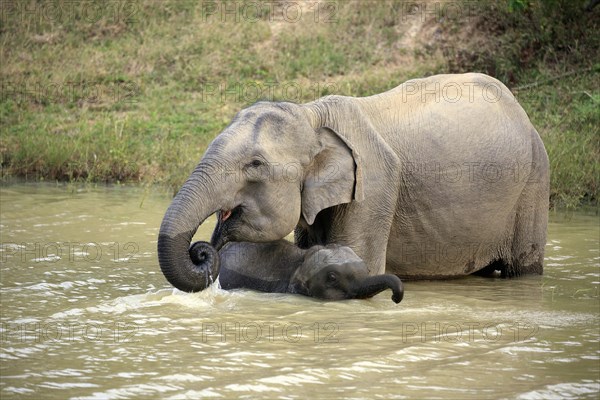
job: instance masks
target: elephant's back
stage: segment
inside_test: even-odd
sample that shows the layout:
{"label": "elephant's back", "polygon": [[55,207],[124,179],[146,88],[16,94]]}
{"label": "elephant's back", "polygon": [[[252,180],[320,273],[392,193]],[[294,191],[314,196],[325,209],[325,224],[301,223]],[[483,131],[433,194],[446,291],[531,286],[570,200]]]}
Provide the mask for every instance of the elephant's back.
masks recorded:
{"label": "elephant's back", "polygon": [[433,140],[443,136],[456,145],[464,145],[463,141],[491,141],[499,135],[531,138],[531,131],[535,131],[527,115],[510,91],[503,83],[487,75],[478,73],[445,74],[410,80],[382,94],[357,99],[362,108],[366,110],[366,114],[372,116],[372,122],[384,138],[393,145],[395,140],[406,138],[412,140],[420,138],[425,141],[430,135]]}
{"label": "elephant's back", "polygon": [[[422,166],[426,168],[457,166],[468,168],[479,162],[485,162],[491,166],[512,163],[529,164],[544,156],[533,149],[543,145],[537,132],[524,111],[507,87],[497,80],[484,74],[470,73],[440,75],[408,81],[384,94],[359,99],[365,114],[371,116],[371,122],[382,137],[397,154],[402,162],[412,168]],[[422,163],[438,163],[428,167]]]}

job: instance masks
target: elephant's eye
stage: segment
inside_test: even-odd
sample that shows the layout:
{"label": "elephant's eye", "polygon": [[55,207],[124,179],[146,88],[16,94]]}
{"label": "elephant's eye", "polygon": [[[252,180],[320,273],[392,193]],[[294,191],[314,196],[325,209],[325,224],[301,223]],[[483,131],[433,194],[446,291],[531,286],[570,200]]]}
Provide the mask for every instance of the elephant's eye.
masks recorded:
{"label": "elephant's eye", "polygon": [[263,162],[262,161],[258,159],[255,159],[251,161],[249,165],[256,168],[262,166],[263,164]]}
{"label": "elephant's eye", "polygon": [[333,272],[329,272],[327,275],[327,282],[328,282],[332,283],[337,281],[337,277],[335,273]]}

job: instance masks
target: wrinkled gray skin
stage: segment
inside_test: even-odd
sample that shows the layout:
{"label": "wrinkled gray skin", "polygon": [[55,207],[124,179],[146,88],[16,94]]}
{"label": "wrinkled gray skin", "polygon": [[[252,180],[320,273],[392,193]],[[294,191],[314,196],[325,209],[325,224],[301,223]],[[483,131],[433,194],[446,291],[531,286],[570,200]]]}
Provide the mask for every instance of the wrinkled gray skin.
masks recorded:
{"label": "wrinkled gray skin", "polygon": [[385,93],[363,98],[328,96],[307,104],[260,102],[239,112],[228,127],[214,140],[167,210],[158,236],[158,256],[161,269],[170,283],[184,291],[202,291],[213,268],[208,259],[193,261],[188,252],[191,239],[198,227],[211,215],[217,213],[218,221],[210,242],[218,249],[228,242],[265,242],[279,240],[294,230],[296,244],[302,248],[335,243],[349,247],[366,263],[369,275],[392,273],[404,278],[444,278],[499,271],[506,277],[530,273],[541,274],[546,236],[549,189],[548,159],[542,141],[523,110],[504,84],[484,74],[440,75],[409,81]]}
{"label": "wrinkled gray skin", "polygon": [[[404,291],[401,280],[396,275],[388,274],[369,276],[367,267],[361,259],[348,247],[336,245],[314,246],[309,249],[301,249],[286,240],[281,240],[273,242],[261,243],[242,242],[228,243],[218,253],[220,261],[219,281],[222,288],[227,290],[243,288],[269,292],[300,294],[327,300],[358,299],[370,298],[383,291],[389,289],[393,291],[392,299],[396,304],[402,300]],[[210,244],[203,242],[195,242],[189,253],[211,252]]]}

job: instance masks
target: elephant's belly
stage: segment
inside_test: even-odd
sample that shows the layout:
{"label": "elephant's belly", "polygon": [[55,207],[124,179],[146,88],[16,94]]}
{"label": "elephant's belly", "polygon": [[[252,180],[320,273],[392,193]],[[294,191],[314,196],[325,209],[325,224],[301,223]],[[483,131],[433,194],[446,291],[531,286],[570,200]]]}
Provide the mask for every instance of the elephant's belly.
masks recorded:
{"label": "elephant's belly", "polygon": [[482,249],[476,244],[469,243],[461,244],[450,242],[446,243],[432,242],[403,242],[388,247],[386,266],[386,272],[395,274],[404,279],[438,279],[468,275],[481,269],[487,265],[493,260],[491,256],[493,252]]}
{"label": "elephant's belly", "polygon": [[[398,208],[390,232],[386,256],[386,271],[407,278],[422,279],[451,277],[468,275],[484,268],[493,261],[510,259],[515,227],[517,205],[524,186],[523,182],[507,177],[502,182],[484,183],[467,175],[467,179],[455,183],[449,180],[433,181],[435,184],[423,178],[413,180],[408,191],[401,192]],[[496,157],[493,161],[500,164]]]}
{"label": "elephant's belly", "polygon": [[514,217],[509,211],[500,218],[497,214],[492,218],[488,215],[482,215],[475,219],[472,215],[470,220],[457,219],[450,223],[440,220],[435,224],[430,225],[420,220],[413,224],[405,224],[404,229],[393,231],[388,243],[386,258],[386,272],[395,274],[404,279],[435,279],[464,276],[479,271],[495,260],[508,257],[512,235],[512,227],[514,223]]}

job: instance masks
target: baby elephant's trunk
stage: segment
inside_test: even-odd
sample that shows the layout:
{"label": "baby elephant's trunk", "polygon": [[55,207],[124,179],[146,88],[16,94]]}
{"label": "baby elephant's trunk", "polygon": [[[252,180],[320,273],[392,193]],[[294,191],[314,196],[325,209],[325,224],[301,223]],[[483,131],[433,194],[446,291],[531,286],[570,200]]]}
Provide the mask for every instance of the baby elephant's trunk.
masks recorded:
{"label": "baby elephant's trunk", "polygon": [[354,298],[363,299],[372,297],[381,292],[387,289],[391,289],[393,292],[392,299],[395,303],[399,303],[402,300],[404,292],[402,281],[396,275],[390,274],[384,274],[366,278],[356,290]]}

